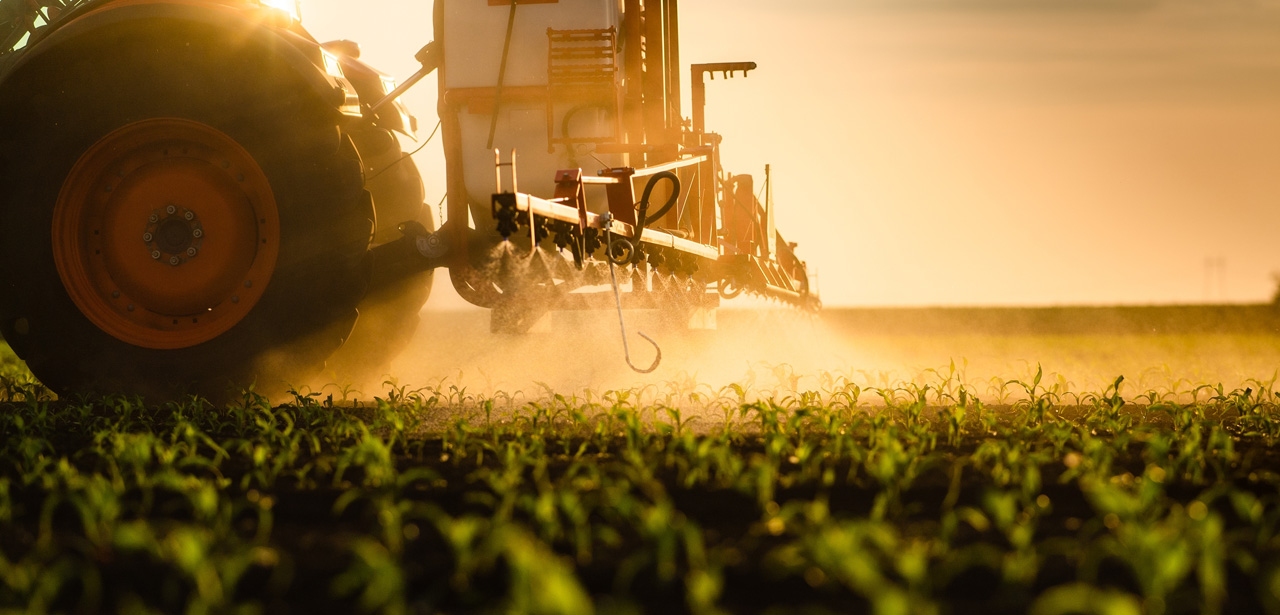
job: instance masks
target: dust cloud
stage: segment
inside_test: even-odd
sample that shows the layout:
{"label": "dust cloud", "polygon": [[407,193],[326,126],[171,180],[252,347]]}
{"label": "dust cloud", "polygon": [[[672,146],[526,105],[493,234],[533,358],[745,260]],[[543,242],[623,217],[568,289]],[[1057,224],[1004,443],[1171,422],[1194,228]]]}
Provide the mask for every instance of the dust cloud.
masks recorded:
{"label": "dust cloud", "polygon": [[[1280,364],[1280,335],[1275,331],[1276,314],[1270,306],[1203,306],[1174,308],[829,309],[815,315],[771,305],[753,309],[720,309],[716,330],[691,330],[658,311],[627,311],[625,315],[633,363],[647,367],[655,352],[637,333],[648,333],[662,348],[663,363],[653,374],[639,375],[626,365],[616,312],[554,312],[533,332],[517,335],[491,333],[487,310],[422,311],[422,324],[405,352],[390,362],[381,378],[354,384],[354,395],[366,400],[402,386],[403,390],[464,390],[470,396],[536,401],[562,396],[598,400],[605,391],[633,391],[644,400],[693,407],[717,397],[736,398],[731,385],[743,387],[746,401],[819,393],[820,399],[857,386],[864,404],[882,404],[880,390],[894,392],[961,385],[989,404],[1011,403],[1025,394],[1012,380],[1030,381],[1042,369],[1042,385],[1066,396],[1103,392],[1120,376],[1126,377],[1122,393],[1131,399],[1153,391],[1168,399],[1190,399],[1197,385],[1223,386],[1226,391],[1274,381]],[[336,373],[315,389],[340,390]]]}

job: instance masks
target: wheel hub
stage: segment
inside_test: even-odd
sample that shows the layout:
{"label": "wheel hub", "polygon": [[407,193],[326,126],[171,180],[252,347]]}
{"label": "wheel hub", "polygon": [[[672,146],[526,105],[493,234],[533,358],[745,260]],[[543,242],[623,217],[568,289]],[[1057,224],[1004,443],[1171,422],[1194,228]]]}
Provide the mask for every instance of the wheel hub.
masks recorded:
{"label": "wheel hub", "polygon": [[280,238],[278,210],[267,178],[253,157],[232,138],[210,126],[184,119],[160,118],[129,124],[104,137],[80,158],[65,181],[54,211],[53,232],[54,259],[66,290],[81,312],[103,331],[123,341],[146,348],[171,349],[190,347],[216,338],[242,320],[259,300],[275,268]]}
{"label": "wheel hub", "polygon": [[148,254],[154,260],[165,262],[174,267],[180,266],[197,256],[204,242],[204,232],[202,223],[194,211],[170,203],[162,210],[154,210],[149,216],[142,238]]}

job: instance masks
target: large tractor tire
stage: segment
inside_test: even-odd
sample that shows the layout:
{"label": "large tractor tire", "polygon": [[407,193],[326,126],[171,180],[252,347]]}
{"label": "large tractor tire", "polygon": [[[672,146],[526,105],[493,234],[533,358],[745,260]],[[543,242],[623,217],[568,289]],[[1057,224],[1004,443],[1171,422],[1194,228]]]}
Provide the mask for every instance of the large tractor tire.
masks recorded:
{"label": "large tractor tire", "polygon": [[[369,394],[388,379],[391,361],[407,350],[420,324],[419,312],[430,297],[433,281],[433,270],[424,269],[414,241],[418,233],[434,232],[436,228],[434,216],[424,202],[424,190],[420,173],[412,158],[402,150],[395,136],[388,131],[370,128],[353,132],[352,136],[364,162],[368,190],[372,193],[378,215],[378,224],[370,289],[359,305],[359,319],[343,347],[329,360],[326,380],[341,386],[352,385]],[[418,228],[408,228],[416,221]]]}
{"label": "large tractor tire", "polygon": [[359,155],[338,126],[339,119],[273,51],[239,32],[183,23],[123,23],[58,44],[0,82],[0,322],[0,331],[40,380],[57,392],[138,392],[154,399],[199,394],[218,398],[253,382],[269,390],[310,377],[348,334],[367,281],[373,220],[372,203],[363,185]]}

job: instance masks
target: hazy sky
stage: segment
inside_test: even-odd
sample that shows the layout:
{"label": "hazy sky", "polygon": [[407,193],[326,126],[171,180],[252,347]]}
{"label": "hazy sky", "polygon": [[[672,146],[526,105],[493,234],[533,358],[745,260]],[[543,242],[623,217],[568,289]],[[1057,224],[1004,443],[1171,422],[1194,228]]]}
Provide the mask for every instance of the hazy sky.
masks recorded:
{"label": "hazy sky", "polygon": [[[1074,0],[877,0],[685,0],[681,7],[684,62],[754,60],[761,66],[748,80],[716,81],[709,91],[708,126],[725,135],[724,162],[729,171],[761,175],[766,162],[774,167],[779,227],[819,273],[822,298],[830,305],[1089,304],[1268,300],[1275,285],[1270,274],[1280,266],[1280,68],[1280,3],[1243,1],[1155,2]],[[413,53],[431,38],[431,3],[424,0],[304,0],[304,23],[321,39],[348,38],[362,42],[366,59],[401,78],[414,71]],[[432,200],[444,194],[443,161],[435,143],[419,156]],[[428,131],[435,123],[435,83],[429,80],[406,97]]]}

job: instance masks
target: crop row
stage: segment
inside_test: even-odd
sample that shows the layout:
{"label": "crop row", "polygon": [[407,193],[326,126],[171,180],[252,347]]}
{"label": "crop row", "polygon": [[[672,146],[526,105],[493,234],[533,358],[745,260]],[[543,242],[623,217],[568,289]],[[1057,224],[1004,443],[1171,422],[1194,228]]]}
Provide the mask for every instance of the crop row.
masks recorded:
{"label": "crop row", "polygon": [[216,408],[198,399],[156,406],[128,397],[52,401],[34,387],[11,383],[0,407],[0,608],[21,612],[432,612],[856,612],[1212,613],[1280,610],[1280,476],[1273,446],[1280,434],[1277,394],[1266,381],[1228,392],[1217,386],[1193,387],[1198,401],[1184,403],[1155,392],[1126,399],[1123,378],[1102,392],[1064,397],[1038,373],[1006,385],[1021,392],[1013,405],[990,406],[959,383],[877,389],[851,385],[756,400],[737,384],[720,391],[684,388],[656,403],[645,390],[562,395],[478,397],[456,387],[410,391],[397,386],[369,403],[342,404],[327,396],[299,393],[281,406],[249,390],[238,403]]}

